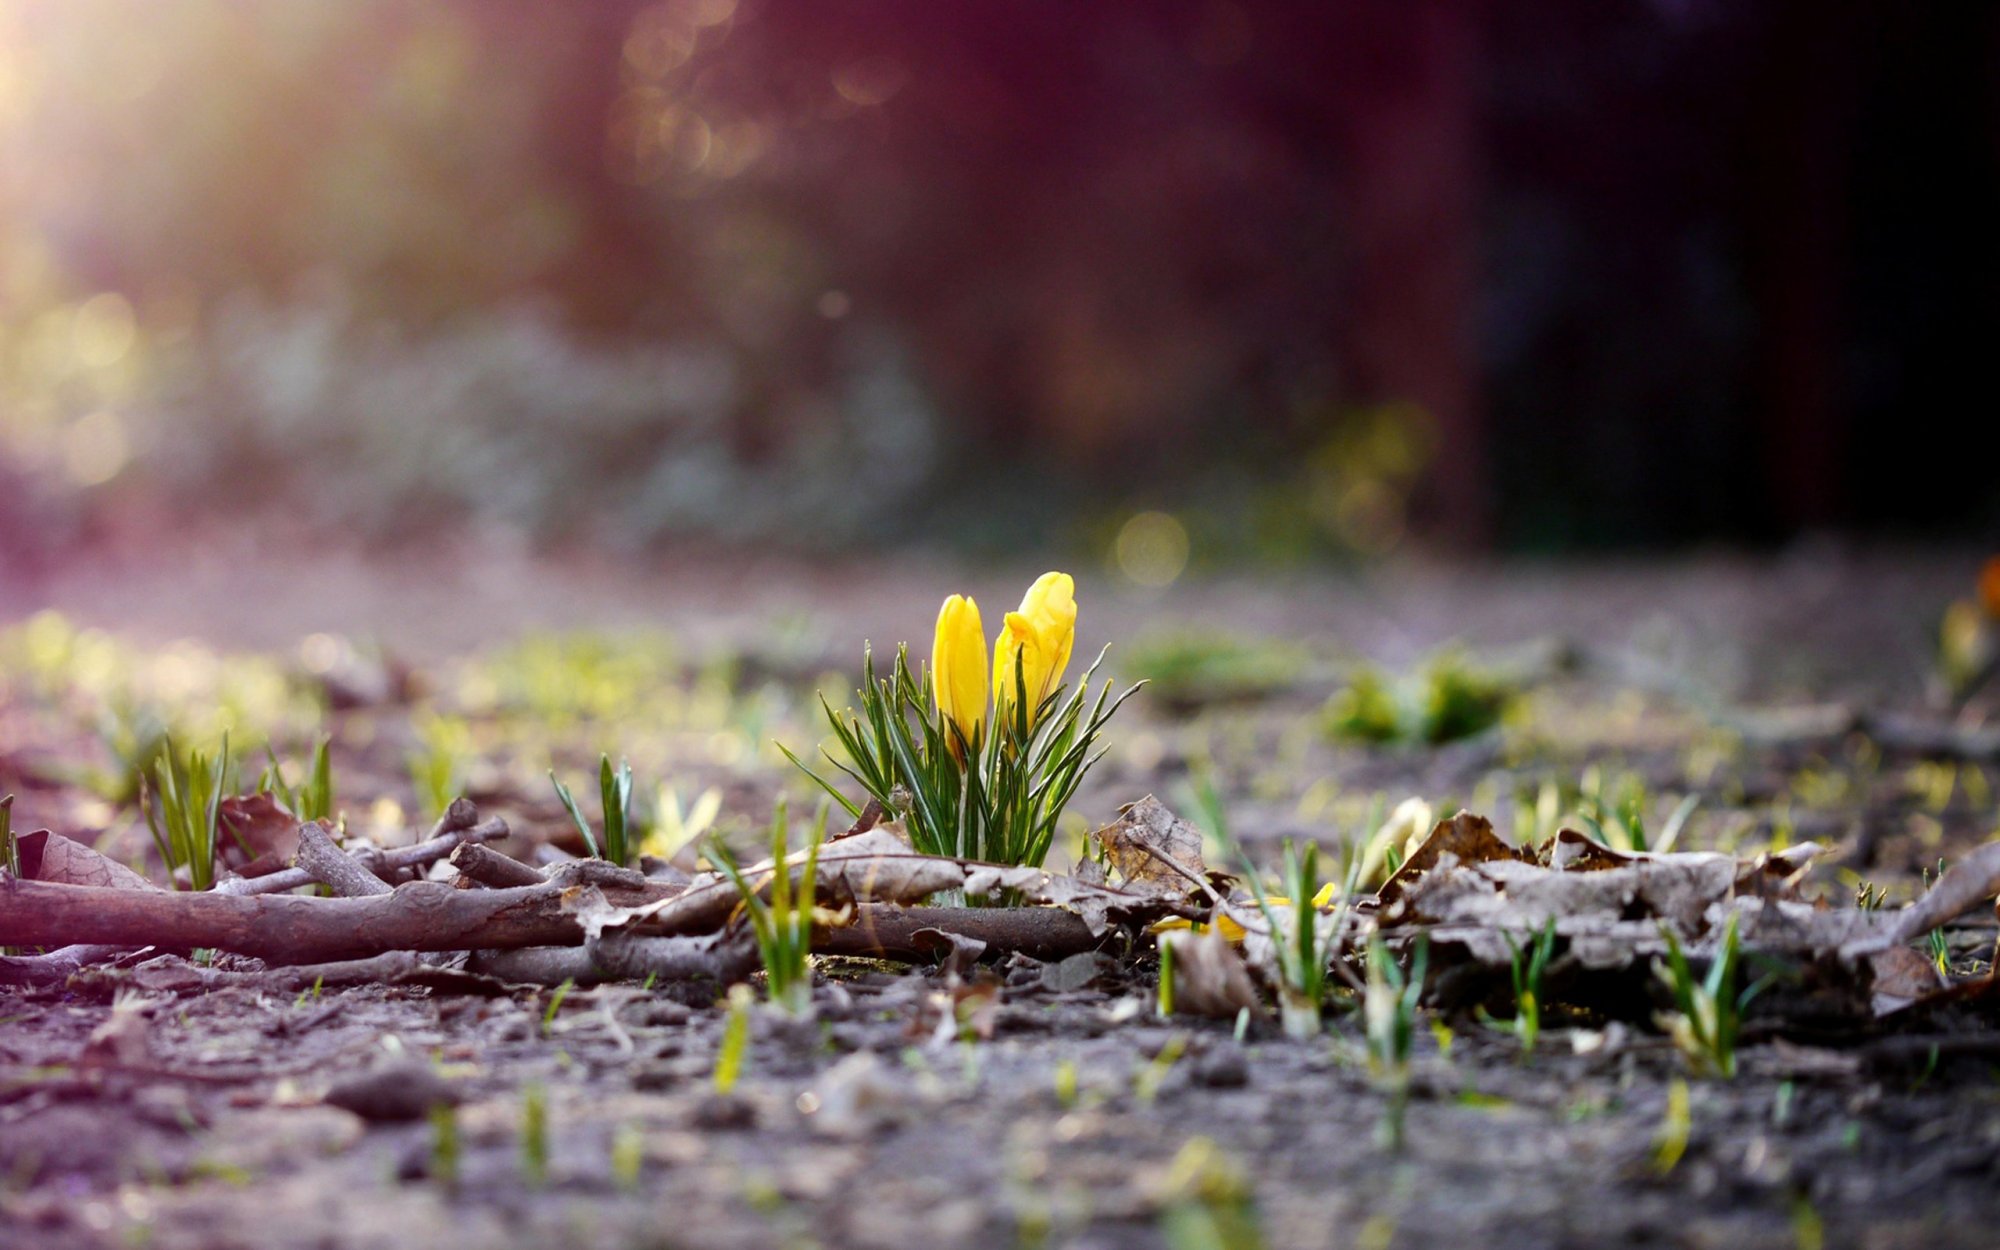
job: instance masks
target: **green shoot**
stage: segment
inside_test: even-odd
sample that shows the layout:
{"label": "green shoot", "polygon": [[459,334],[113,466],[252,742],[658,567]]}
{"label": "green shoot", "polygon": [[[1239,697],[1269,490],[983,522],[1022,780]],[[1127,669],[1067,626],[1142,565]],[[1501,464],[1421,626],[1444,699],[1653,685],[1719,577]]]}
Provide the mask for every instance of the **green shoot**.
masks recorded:
{"label": "green shoot", "polygon": [[631,840],[629,816],[633,774],[628,762],[621,761],[614,771],[608,755],[601,755],[599,775],[603,834],[601,840],[592,829],[569,789],[550,771],[549,775],[559,798],[582,836],[592,856],[622,866],[629,865],[634,847]]}
{"label": "green shoot", "polygon": [[472,751],[471,728],[461,719],[432,715],[416,721],[414,727],[418,737],[418,747],[407,755],[406,762],[415,792],[426,813],[434,818],[442,815],[452,801],[463,793],[465,761]]}
{"label": "green shoot", "polygon": [[644,1134],[636,1124],[626,1123],[619,1126],[614,1135],[610,1155],[611,1172],[615,1183],[622,1190],[630,1192],[639,1188],[644,1160]]}
{"label": "green shoot", "polygon": [[1163,940],[1159,945],[1159,965],[1157,999],[1157,1015],[1163,1018],[1171,1017],[1174,1011],[1174,980],[1175,970],[1174,943]]}
{"label": "green shoot", "polygon": [[456,1108],[447,1102],[439,1102],[428,1109],[431,1129],[430,1175],[433,1180],[448,1188],[455,1188],[458,1181],[462,1151]]}
{"label": "green shoot", "polygon": [[1669,1086],[1666,1109],[1661,1128],[1655,1139],[1652,1160],[1654,1171],[1661,1176],[1671,1173],[1684,1154],[1691,1134],[1691,1112],[1689,1088],[1684,1080],[1677,1078]]}
{"label": "green shoot", "polygon": [[[766,977],[768,1000],[797,1016],[811,1010],[810,944],[813,919],[819,840],[815,836],[807,852],[798,884],[793,883],[786,805],[780,799],[771,827],[772,869],[768,881],[752,881],[738,865],[719,839],[711,841],[711,857],[734,885],[751,920]],[[766,884],[770,898],[763,897]]]}
{"label": "green shoot", "polygon": [[555,1019],[568,994],[574,986],[574,979],[568,978],[558,985],[550,998],[541,1021],[541,1033],[544,1038],[549,1036]]}
{"label": "green shoot", "polygon": [[305,780],[295,787],[286,781],[282,765],[275,755],[267,750],[268,762],[258,777],[255,792],[272,794],[300,821],[334,821],[335,815],[329,749],[331,739],[323,735],[316,743]]}
{"label": "green shoot", "polygon": [[520,1158],[522,1174],[532,1188],[545,1184],[548,1174],[548,1121],[546,1091],[538,1082],[530,1082],[522,1089],[522,1097]]}
{"label": "green shoot", "polygon": [[1866,880],[1860,880],[1855,886],[1855,904],[1858,910],[1873,911],[1880,910],[1886,900],[1886,888]]}
{"label": "green shoot", "polygon": [[739,984],[730,988],[727,1000],[728,1013],[718,1051],[713,1077],[714,1090],[718,1095],[727,1096],[732,1093],[740,1077],[750,1038],[750,1012],[753,999],[748,986]]}
{"label": "green shoot", "polygon": [[[20,875],[20,868],[18,848],[11,821],[11,812],[14,796],[9,794],[0,797],[0,865],[10,877],[18,879]],[[15,953],[12,947],[0,946],[0,956],[8,956]]]}
{"label": "green shoot", "polygon": [[1538,1041],[1541,1024],[1541,1007],[1544,1001],[1543,981],[1555,940],[1555,922],[1552,916],[1525,951],[1516,945],[1512,936],[1506,935],[1511,955],[1511,973],[1516,1002],[1513,1029],[1521,1044],[1523,1056],[1532,1054]]}
{"label": "green shoot", "polygon": [[170,740],[153,768],[157,795],[142,799],[149,830],[171,878],[186,870],[192,890],[205,891],[213,885],[217,842],[219,803],[227,787],[230,764],[228,737],[224,734],[218,751],[212,758],[201,751],[190,751],[184,760],[173,751]]}
{"label": "green shoot", "polygon": [[20,874],[20,866],[18,848],[11,821],[11,811],[15,796],[8,794],[0,797],[0,866],[11,876],[18,878]]}
{"label": "green shoot", "polygon": [[1173,1033],[1154,1057],[1134,1073],[1133,1080],[1134,1095],[1140,1103],[1149,1105],[1154,1102],[1162,1085],[1186,1051],[1188,1039],[1184,1033]]}
{"label": "green shoot", "polygon": [[[1283,847],[1283,897],[1269,900],[1257,891],[1256,904],[1271,934],[1281,980],[1280,1012],[1287,1034],[1297,1038],[1316,1036],[1321,1029],[1321,1013],[1329,988],[1328,972],[1334,942],[1344,926],[1345,911],[1354,895],[1360,859],[1352,860],[1341,903],[1330,926],[1321,926],[1316,904],[1321,892],[1317,845],[1307,841],[1302,849],[1287,838]],[[1276,913],[1277,906],[1291,909],[1290,925],[1280,925]],[[1256,881],[1256,873],[1240,850],[1247,880]]]}
{"label": "green shoot", "polygon": [[[1937,927],[1929,930],[1926,936],[1926,945],[1930,959],[1940,975],[1948,980],[1950,976],[1950,947],[1943,927]],[[1945,860],[1940,857],[1935,873],[1924,869],[1921,874],[1925,889],[1929,891],[1943,875],[1946,867]]]}
{"label": "green shoot", "polygon": [[1266,1244],[1251,1184],[1241,1168],[1225,1156],[1210,1137],[1195,1137],[1186,1142],[1169,1166],[1161,1188],[1165,1204],[1160,1217],[1162,1237],[1170,1250],[1261,1250]]}
{"label": "green shoot", "polygon": [[1054,1076],[1055,1096],[1059,1106],[1066,1110],[1074,1109],[1079,1099],[1079,1069],[1074,1059],[1066,1058],[1058,1063]]}
{"label": "green shoot", "polygon": [[1658,1017],[1693,1069],[1732,1079],[1736,1072],[1736,1046],[1743,1010],[1768,983],[1768,977],[1740,989],[1740,950],[1737,915],[1729,916],[1722,939],[1705,978],[1697,979],[1674,933],[1663,925],[1661,930],[1669,946],[1666,965],[1656,965],[1656,972],[1671,989],[1677,1011]]}
{"label": "green shoot", "polygon": [[[1020,666],[1011,715],[969,745],[931,702],[927,677],[911,671],[906,647],[899,647],[891,674],[878,678],[871,651],[865,658],[860,713],[838,713],[822,698],[822,708],[845,759],[826,753],[827,760],[902,821],[917,851],[1008,864],[1040,865],[1045,859],[1061,814],[1085,776],[1103,754],[1095,745],[1107,721],[1139,687],[1131,687],[1113,699],[1108,682],[1086,710],[1089,687],[1104,658],[1101,652],[1073,691],[1058,686],[1031,713]],[[859,816],[860,807],[781,744],[780,749],[851,814]]]}
{"label": "green shoot", "polygon": [[1367,954],[1367,978],[1364,996],[1364,1015],[1369,1069],[1389,1093],[1389,1104],[1378,1130],[1378,1138],[1386,1149],[1399,1152],[1405,1141],[1404,1123],[1409,1091],[1409,1067],[1415,1033],[1416,1013],[1424,987],[1428,957],[1427,938],[1419,937],[1409,973],[1405,974],[1378,935],[1371,938]]}

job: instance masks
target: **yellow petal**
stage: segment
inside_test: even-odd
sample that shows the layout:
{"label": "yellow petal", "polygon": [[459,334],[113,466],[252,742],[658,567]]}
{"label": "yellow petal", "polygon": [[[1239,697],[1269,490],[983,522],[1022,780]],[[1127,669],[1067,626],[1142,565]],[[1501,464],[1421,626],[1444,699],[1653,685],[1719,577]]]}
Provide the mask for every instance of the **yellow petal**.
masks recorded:
{"label": "yellow petal", "polygon": [[[977,744],[985,717],[987,705],[986,669],[987,659],[983,626],[976,603],[971,598],[953,594],[944,601],[937,621],[932,658],[934,696],[941,715],[951,724],[956,726],[966,745]],[[955,756],[962,758],[960,742],[955,737],[949,742]]]}
{"label": "yellow petal", "polygon": [[1009,613],[996,641],[993,671],[994,705],[1004,719],[1013,705],[1019,686],[1025,686],[1031,720],[1043,700],[1058,687],[1073,649],[1076,610],[1073,579],[1068,575],[1051,571],[1037,580],[1025,595],[1019,612]]}

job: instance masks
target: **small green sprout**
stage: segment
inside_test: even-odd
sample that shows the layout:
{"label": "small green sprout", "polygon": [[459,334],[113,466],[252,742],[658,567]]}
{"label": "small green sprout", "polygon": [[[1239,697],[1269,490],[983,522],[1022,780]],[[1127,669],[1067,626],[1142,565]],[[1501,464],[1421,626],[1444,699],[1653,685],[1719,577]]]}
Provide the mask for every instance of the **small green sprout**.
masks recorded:
{"label": "small green sprout", "polygon": [[1669,946],[1666,965],[1656,965],[1656,972],[1670,988],[1678,1010],[1657,1017],[1693,1068],[1733,1079],[1736,1072],[1736,1047],[1743,1010],[1770,983],[1769,975],[1739,990],[1740,950],[1737,915],[1729,916],[1721,942],[1705,978],[1697,979],[1674,933],[1663,925],[1661,930]]}
{"label": "small green sprout", "polygon": [[[8,794],[0,797],[0,865],[10,877],[19,878],[20,866],[17,841],[12,828],[11,811],[15,796]],[[12,947],[0,946],[0,956],[8,956],[15,953]]]}
{"label": "small green sprout", "polygon": [[753,997],[747,985],[731,986],[727,999],[727,1014],[713,1075],[713,1084],[716,1094],[726,1096],[732,1093],[740,1077],[750,1040],[750,1016]]}
{"label": "small green sprout", "polygon": [[[1950,978],[1950,945],[1942,926],[1930,929],[1926,936],[1926,944],[1930,959],[1941,977]],[[1935,873],[1925,869],[1921,873],[1925,889],[1929,891],[1944,874],[1946,865],[1944,859],[1939,858]]]}
{"label": "small green sprout", "polygon": [[330,761],[330,738],[323,735],[316,741],[305,780],[295,787],[286,781],[282,765],[274,753],[267,751],[268,762],[256,781],[256,792],[270,794],[300,821],[334,821],[336,816]]}
{"label": "small green sprout", "polygon": [[0,866],[11,876],[20,877],[20,866],[17,841],[12,829],[11,811],[15,795],[8,794],[0,797]]}
{"label": "small green sprout", "polygon": [[1511,955],[1511,974],[1516,1001],[1513,1029],[1521,1044],[1523,1056],[1533,1054],[1539,1037],[1544,999],[1543,986],[1546,969],[1553,951],[1555,936],[1555,921],[1552,916],[1525,950],[1516,945],[1512,936],[1506,935]]}
{"label": "small green sprout", "polygon": [[1409,973],[1402,971],[1379,936],[1371,937],[1367,953],[1367,979],[1364,994],[1364,1015],[1369,1069],[1389,1093],[1389,1104],[1378,1130],[1378,1139],[1387,1150],[1400,1152],[1405,1142],[1404,1124],[1409,1090],[1410,1059],[1415,1035],[1415,1021],[1427,971],[1428,954],[1427,939],[1419,936]]}
{"label": "small green sprout", "polygon": [[547,1099],[545,1090],[539,1082],[530,1082],[523,1087],[522,1096],[520,1158],[522,1174],[530,1185],[538,1188],[547,1181],[549,1156]]}
{"label": "small green sprout", "polygon": [[635,1123],[620,1124],[614,1134],[610,1154],[610,1166],[614,1181],[621,1190],[634,1191],[639,1188],[644,1160],[644,1133]]}
{"label": "small green sprout", "polygon": [[433,1180],[448,1188],[455,1188],[458,1182],[462,1150],[456,1108],[446,1101],[432,1105],[428,1114],[431,1130],[430,1175]]}
{"label": "small green sprout", "polygon": [[1672,1172],[1684,1154],[1691,1134],[1691,1108],[1689,1088],[1685,1080],[1676,1077],[1669,1086],[1665,1113],[1660,1130],[1654,1141],[1652,1164],[1656,1173],[1663,1176]]}
{"label": "small green sprout", "polygon": [[[1281,978],[1280,1010],[1287,1034],[1297,1038],[1316,1036],[1321,1029],[1321,1013],[1330,985],[1328,975],[1333,943],[1343,927],[1345,908],[1355,892],[1354,875],[1359,869],[1359,859],[1350,864],[1349,878],[1331,927],[1319,924],[1318,908],[1325,900],[1318,872],[1318,846],[1308,841],[1302,848],[1288,839],[1283,846],[1283,897],[1269,900],[1258,892],[1256,904],[1270,930]],[[1290,925],[1281,925],[1275,913],[1277,905],[1291,909]],[[1257,880],[1245,857],[1246,879]]]}
{"label": "small green sprout", "polygon": [[[768,999],[796,1016],[810,1012],[812,985],[810,955],[819,842],[815,836],[807,852],[798,883],[793,883],[786,804],[780,799],[771,825],[772,868],[768,881],[751,881],[719,839],[711,840],[711,856],[736,888],[751,922],[766,975]],[[824,806],[817,827],[824,827]],[[763,896],[768,884],[769,899]]]}
{"label": "small green sprout", "polygon": [[1133,1074],[1133,1090],[1135,1098],[1142,1104],[1151,1104],[1170,1073],[1186,1052],[1188,1039],[1185,1034],[1177,1032],[1172,1034],[1154,1057]]}
{"label": "small green sprout", "polygon": [[215,756],[191,750],[183,761],[168,743],[153,769],[157,795],[142,798],[148,827],[171,877],[185,869],[192,889],[203,892],[213,886],[217,845],[219,804],[226,789],[230,768],[229,742],[226,733]]}
{"label": "small green sprout", "polygon": [[577,804],[570,789],[557,779],[553,770],[548,774],[558,796],[583,838],[592,856],[622,866],[629,865],[635,847],[630,836],[629,815],[633,776],[629,763],[623,761],[614,769],[608,755],[601,755],[599,773],[603,836],[599,838]]}
{"label": "small green sprout", "polygon": [[1208,1137],[1189,1138],[1171,1162],[1159,1187],[1163,1203],[1160,1228],[1169,1250],[1262,1250],[1265,1242],[1252,1187],[1243,1170]]}
{"label": "small green sprout", "polygon": [[431,817],[441,816],[452,801],[463,793],[465,764],[473,749],[471,729],[463,719],[432,715],[415,720],[414,726],[419,745],[405,758],[416,796]]}
{"label": "small green sprout", "polygon": [[1174,943],[1163,940],[1159,945],[1159,967],[1156,1011],[1161,1018],[1171,1017],[1174,1011],[1174,984],[1175,966]]}
{"label": "small green sprout", "polygon": [[549,1036],[555,1019],[568,994],[574,987],[574,978],[567,978],[554,989],[546,1008],[541,1023],[541,1033],[544,1038]]}
{"label": "small green sprout", "polygon": [[1881,909],[1886,900],[1886,888],[1867,880],[1862,880],[1856,883],[1855,892],[1855,904],[1858,909],[1864,911],[1876,911]]}

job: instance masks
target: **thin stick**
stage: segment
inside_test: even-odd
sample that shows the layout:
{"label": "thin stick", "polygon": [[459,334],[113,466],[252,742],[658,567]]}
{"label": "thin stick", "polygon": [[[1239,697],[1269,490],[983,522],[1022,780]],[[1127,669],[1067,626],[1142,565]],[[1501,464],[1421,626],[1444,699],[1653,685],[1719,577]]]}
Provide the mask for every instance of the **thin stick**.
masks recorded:
{"label": "thin stick", "polygon": [[[505,819],[493,817],[462,828],[448,829],[414,845],[385,851],[370,849],[359,850],[352,857],[377,876],[387,879],[404,869],[422,866],[447,856],[459,845],[505,838],[509,831]],[[315,878],[304,869],[291,868],[256,878],[231,878],[214,886],[214,893],[242,896],[280,893],[315,883]]]}
{"label": "thin stick", "polygon": [[307,821],[299,826],[299,844],[295,862],[297,867],[311,874],[314,880],[329,887],[336,896],[346,898],[387,896],[393,888],[335,845],[326,826],[321,821]]}

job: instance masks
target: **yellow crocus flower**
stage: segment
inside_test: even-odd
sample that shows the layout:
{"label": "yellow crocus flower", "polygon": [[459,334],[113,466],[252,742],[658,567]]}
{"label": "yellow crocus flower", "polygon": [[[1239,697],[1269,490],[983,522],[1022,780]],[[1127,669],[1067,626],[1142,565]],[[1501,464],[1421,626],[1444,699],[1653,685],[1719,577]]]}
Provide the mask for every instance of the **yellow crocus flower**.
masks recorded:
{"label": "yellow crocus flower", "polygon": [[937,620],[932,657],[934,696],[940,713],[948,724],[957,726],[958,735],[946,734],[954,756],[962,760],[966,749],[975,748],[981,736],[987,709],[987,656],[983,625],[976,602],[969,597],[953,594],[944,601]]}
{"label": "yellow crocus flower", "polygon": [[1052,571],[1039,578],[1025,594],[1018,612],[1009,612],[994,645],[993,686],[995,713],[1006,722],[1017,693],[1017,667],[1024,680],[1030,726],[1041,703],[1059,685],[1073,648],[1077,612],[1073,579],[1067,574]]}

